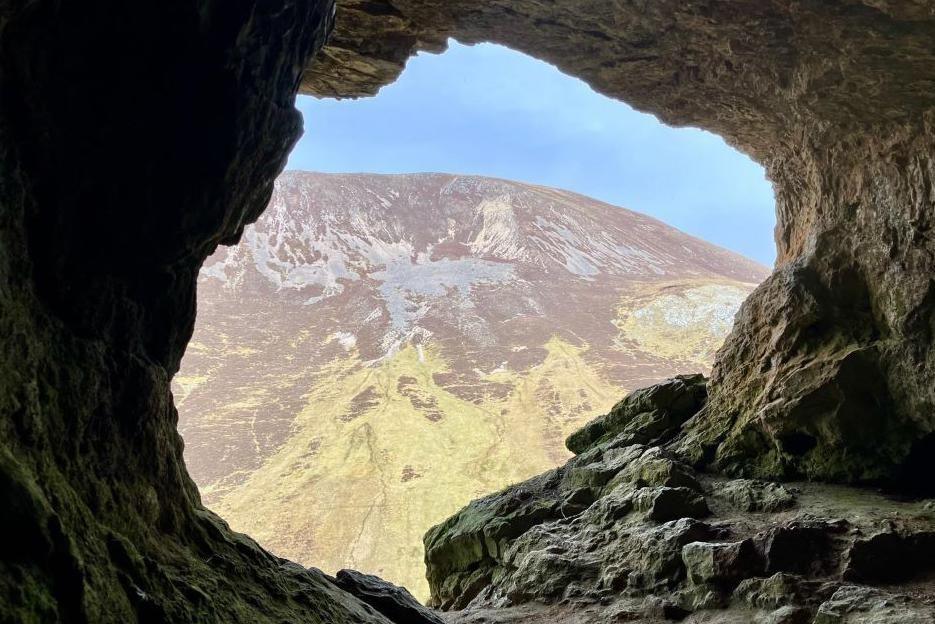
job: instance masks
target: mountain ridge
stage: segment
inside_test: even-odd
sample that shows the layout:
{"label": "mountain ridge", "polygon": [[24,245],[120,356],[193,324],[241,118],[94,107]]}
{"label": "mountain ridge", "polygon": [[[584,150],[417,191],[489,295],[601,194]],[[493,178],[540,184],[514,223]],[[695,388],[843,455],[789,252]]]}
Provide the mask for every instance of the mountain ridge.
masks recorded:
{"label": "mountain ridge", "polygon": [[285,169],[279,178],[313,176],[311,177],[360,179],[366,177],[375,178],[450,178],[452,182],[461,178],[483,180],[523,187],[544,192],[552,192],[580,201],[582,205],[596,204],[615,210],[621,210],[631,215],[652,221],[661,226],[674,230],[687,237],[710,247],[738,257],[743,261],[755,266],[758,270],[769,273],[771,268],[739,252],[719,246],[698,236],[691,234],[672,225],[657,217],[612,202],[587,195],[581,192],[550,185],[481,174],[459,173],[436,171],[425,171],[406,173],[346,172],[328,172],[298,169]]}

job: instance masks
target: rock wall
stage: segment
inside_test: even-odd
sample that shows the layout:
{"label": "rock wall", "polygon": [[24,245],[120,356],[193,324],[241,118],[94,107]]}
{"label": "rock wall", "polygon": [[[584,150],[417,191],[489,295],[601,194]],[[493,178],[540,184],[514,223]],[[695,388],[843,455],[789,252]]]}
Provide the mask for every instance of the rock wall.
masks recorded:
{"label": "rock wall", "polygon": [[734,479],[696,472],[672,455],[665,445],[705,402],[705,380],[700,375],[677,378],[633,393],[566,441],[576,456],[559,468],[474,501],[425,535],[426,567],[434,606],[450,612],[447,621],[460,624],[588,623],[683,621],[687,624],[880,624],[887,622],[922,624],[935,621],[935,585],[932,580],[935,545],[935,502],[889,498],[866,488],[810,483],[779,484],[760,480]]}
{"label": "rock wall", "polygon": [[848,481],[885,481],[903,488],[931,491],[935,387],[933,256],[932,220],[935,204],[932,117],[927,113],[918,122],[821,149],[806,141],[794,158],[770,167],[780,193],[780,241],[787,259],[743,307],[733,332],[718,355],[711,382],[712,402],[696,421],[680,447],[687,456],[714,463],[732,472],[763,476]]}
{"label": "rock wall", "polygon": [[686,458],[738,474],[859,481],[890,481],[905,485],[932,468],[933,430],[933,274],[935,249],[931,236],[935,102],[935,7],[918,0],[809,0],[589,1],[345,0],[338,4],[335,36],[305,73],[302,87],[306,92],[334,96],[369,96],[398,75],[408,57],[418,50],[439,51],[449,36],[465,42],[494,41],[549,61],[600,91],[676,125],[692,125],[712,130],[765,165],[777,193],[777,270],[748,301],[718,359],[711,381],[709,406],[686,431],[682,452]]}
{"label": "rock wall", "polygon": [[0,427],[0,622],[388,622],[374,610],[340,590],[319,573],[277,559],[200,506],[199,494],[185,471],[169,383],[191,333],[195,312],[195,279],[202,260],[221,242],[230,242],[266,205],[274,180],[302,126],[293,103],[304,61],[324,40],[332,14],[330,3],[304,0],[251,3],[137,1],[5,2],[0,5]]}
{"label": "rock wall", "polygon": [[197,267],[219,243],[231,243],[266,204],[273,180],[299,131],[294,91],[343,96],[370,94],[393,79],[414,50],[441,50],[447,37],[503,43],[555,63],[600,90],[675,123],[711,129],[765,164],[778,192],[780,268],[751,298],[718,361],[704,411],[685,424],[679,446],[682,457],[741,473],[855,480],[929,475],[932,446],[933,244],[931,240],[935,11],[925,0],[656,0],[586,1],[350,0],[340,3],[335,36],[318,61],[307,66],[309,55],[322,44],[333,13],[328,1],[217,2],[212,0],[61,2],[9,0],[0,4],[0,486],[0,621],[387,622],[383,616],[321,575],[275,558],[204,510],[184,469],[169,383],[192,331]]}

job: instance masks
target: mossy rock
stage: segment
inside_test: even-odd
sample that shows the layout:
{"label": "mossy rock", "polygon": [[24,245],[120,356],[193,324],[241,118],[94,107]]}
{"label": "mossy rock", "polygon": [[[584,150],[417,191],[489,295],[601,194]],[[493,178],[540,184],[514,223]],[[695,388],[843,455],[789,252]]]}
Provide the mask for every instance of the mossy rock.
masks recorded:
{"label": "mossy rock", "polygon": [[678,376],[656,385],[637,390],[615,405],[609,413],[594,420],[566,439],[566,447],[577,456],[599,445],[620,437],[627,438],[621,443],[636,444],[660,444],[674,436],[682,424],[702,408],[707,398],[707,379],[700,374]]}

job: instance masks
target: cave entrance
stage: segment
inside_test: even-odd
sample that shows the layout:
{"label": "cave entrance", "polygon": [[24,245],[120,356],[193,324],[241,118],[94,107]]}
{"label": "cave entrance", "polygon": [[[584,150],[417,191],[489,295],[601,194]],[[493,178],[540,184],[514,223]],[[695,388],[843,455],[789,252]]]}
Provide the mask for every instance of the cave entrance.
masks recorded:
{"label": "cave entrance", "polygon": [[346,566],[377,574],[426,598],[420,536],[470,500],[563,463],[563,438],[632,390],[678,373],[706,371],[743,298],[766,276],[773,259],[773,195],[760,167],[713,135],[699,130],[669,128],[539,61],[496,45],[453,45],[444,56],[416,56],[400,80],[370,100],[346,101],[299,98],[307,128],[266,212],[235,247],[220,249],[201,270],[197,327],[174,387],[188,465],[209,506],[278,555],[331,572]]}

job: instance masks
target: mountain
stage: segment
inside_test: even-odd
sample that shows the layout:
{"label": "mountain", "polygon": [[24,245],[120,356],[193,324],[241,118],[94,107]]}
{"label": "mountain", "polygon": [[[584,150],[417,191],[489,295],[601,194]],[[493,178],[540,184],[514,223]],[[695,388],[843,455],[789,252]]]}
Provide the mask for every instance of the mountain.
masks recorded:
{"label": "mountain", "polygon": [[421,537],[427,528],[453,514],[470,500],[559,465],[569,456],[562,443],[567,434],[608,408],[630,390],[678,373],[707,369],[742,300],[767,273],[767,268],[683,233],[650,217],[566,191],[483,177],[434,174],[396,175],[330,175],[289,171],[280,177],[269,208],[236,246],[220,249],[206,263],[200,275],[197,326],[174,386],[188,466],[208,506],[282,556],[332,572],[344,566],[371,572],[426,595]]}

